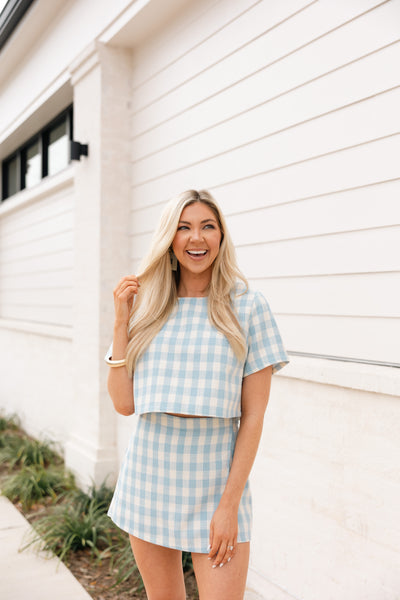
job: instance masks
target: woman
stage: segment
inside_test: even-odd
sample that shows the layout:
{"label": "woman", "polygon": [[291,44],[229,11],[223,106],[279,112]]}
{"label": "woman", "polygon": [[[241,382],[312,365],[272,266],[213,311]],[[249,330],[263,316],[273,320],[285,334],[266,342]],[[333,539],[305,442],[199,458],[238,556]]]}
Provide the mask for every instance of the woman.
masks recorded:
{"label": "woman", "polygon": [[246,280],[237,267],[233,245],[220,209],[209,192],[188,190],[172,200],[164,211],[140,275],[122,277],[114,290],[115,318],[113,341],[105,358],[111,367],[108,378],[108,389],[117,412],[124,415],[138,414],[137,423],[124,459],[109,513],[116,524],[130,534],[132,548],[149,600],[182,600],[186,598],[181,557],[181,551],[190,551],[201,600],[243,599],[248,567],[251,530],[251,499],[248,478],[257,451],[270,389],[271,375],[289,362],[275,321],[263,294],[249,291]]}

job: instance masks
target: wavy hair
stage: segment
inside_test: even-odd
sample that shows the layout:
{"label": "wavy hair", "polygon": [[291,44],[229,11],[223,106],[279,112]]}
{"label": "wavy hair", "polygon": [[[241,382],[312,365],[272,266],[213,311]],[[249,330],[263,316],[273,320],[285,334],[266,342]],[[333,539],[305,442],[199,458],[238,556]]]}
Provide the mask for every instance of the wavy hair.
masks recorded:
{"label": "wavy hair", "polygon": [[238,279],[243,282],[241,293],[245,293],[248,288],[247,280],[237,266],[234,246],[221,211],[211,194],[205,190],[189,190],[180,194],[166,205],[152,239],[150,250],[141,265],[138,277],[141,286],[133,304],[129,319],[126,361],[128,373],[132,376],[138,359],[166,322],[177,302],[180,270],[171,271],[172,242],[176,234],[180,217],[184,208],[197,202],[205,203],[215,215],[222,234],[219,252],[213,263],[211,279],[208,288],[208,314],[210,322],[227,338],[238,360],[244,359],[246,354],[246,342],[232,304],[231,292],[237,293]]}

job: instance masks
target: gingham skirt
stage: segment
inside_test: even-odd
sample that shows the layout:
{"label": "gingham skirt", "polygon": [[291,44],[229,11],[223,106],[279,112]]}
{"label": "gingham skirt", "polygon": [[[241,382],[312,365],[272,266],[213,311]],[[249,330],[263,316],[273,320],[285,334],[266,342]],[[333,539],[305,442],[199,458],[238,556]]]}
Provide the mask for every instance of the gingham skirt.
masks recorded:
{"label": "gingham skirt", "polygon": [[[239,425],[238,418],[194,417],[179,417],[161,413],[146,413],[137,416],[137,425],[131,437],[120,472],[108,515],[120,528],[137,537],[161,546],[187,551],[208,553],[210,523],[224,490],[232,460]],[[238,518],[238,542],[249,541],[251,536],[252,506],[250,488],[247,480],[240,504]]]}

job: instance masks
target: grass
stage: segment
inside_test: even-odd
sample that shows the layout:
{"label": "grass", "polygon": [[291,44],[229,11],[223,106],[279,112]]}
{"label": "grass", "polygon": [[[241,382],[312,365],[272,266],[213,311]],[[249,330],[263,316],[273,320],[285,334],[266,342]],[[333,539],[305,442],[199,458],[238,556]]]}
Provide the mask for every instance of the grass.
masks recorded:
{"label": "grass", "polygon": [[40,465],[24,466],[12,476],[6,478],[2,488],[2,493],[13,502],[20,502],[23,510],[27,510],[31,509],[33,505],[42,500],[49,497],[55,502],[62,495],[74,488],[74,480],[72,475],[64,471],[63,467],[57,466],[53,466],[46,468]]}
{"label": "grass", "polygon": [[19,429],[20,427],[20,422],[19,418],[15,414],[7,416],[2,413],[0,413],[0,433],[7,431],[15,431]]}
{"label": "grass", "polygon": [[110,569],[114,574],[115,582],[112,587],[115,587],[124,583],[130,579],[133,579],[134,585],[130,592],[133,593],[143,590],[144,586],[136,563],[133,559],[132,550],[128,536],[122,533],[119,529],[115,528],[113,539],[113,544],[109,546],[108,551],[103,553],[103,557],[109,556],[110,560]]}
{"label": "grass", "polygon": [[103,507],[92,499],[86,504],[86,508],[83,512],[80,505],[72,503],[73,494],[71,494],[64,503],[54,506],[53,510],[34,522],[35,531],[30,543],[37,544],[42,551],[49,552],[57,556],[66,563],[71,552],[74,552],[88,548],[90,554],[94,557],[101,558],[101,551],[109,545],[111,540],[110,523]]}
{"label": "grass", "polygon": [[62,460],[56,452],[54,443],[48,440],[44,441],[36,440],[18,435],[6,434],[2,436],[3,442],[0,452],[0,463],[5,464],[10,471],[16,467],[36,465],[44,468],[52,464],[62,464]]}

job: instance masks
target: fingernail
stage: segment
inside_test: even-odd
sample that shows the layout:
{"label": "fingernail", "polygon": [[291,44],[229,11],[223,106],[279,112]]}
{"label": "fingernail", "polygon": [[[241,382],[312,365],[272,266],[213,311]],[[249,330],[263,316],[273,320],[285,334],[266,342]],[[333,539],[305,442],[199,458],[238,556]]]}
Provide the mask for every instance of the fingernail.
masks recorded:
{"label": "fingernail", "polygon": [[207,557],[208,560],[211,560],[211,557]]}
{"label": "fingernail", "polygon": [[212,565],[212,568],[216,568],[217,565]]}
{"label": "fingernail", "polygon": [[228,563],[231,559],[231,558],[230,556],[227,560]]}
{"label": "fingernail", "polygon": [[208,550],[212,549],[211,548],[211,545],[209,545],[207,549]]}
{"label": "fingernail", "polygon": [[221,567],[225,564],[223,563],[222,563],[218,566]]}

